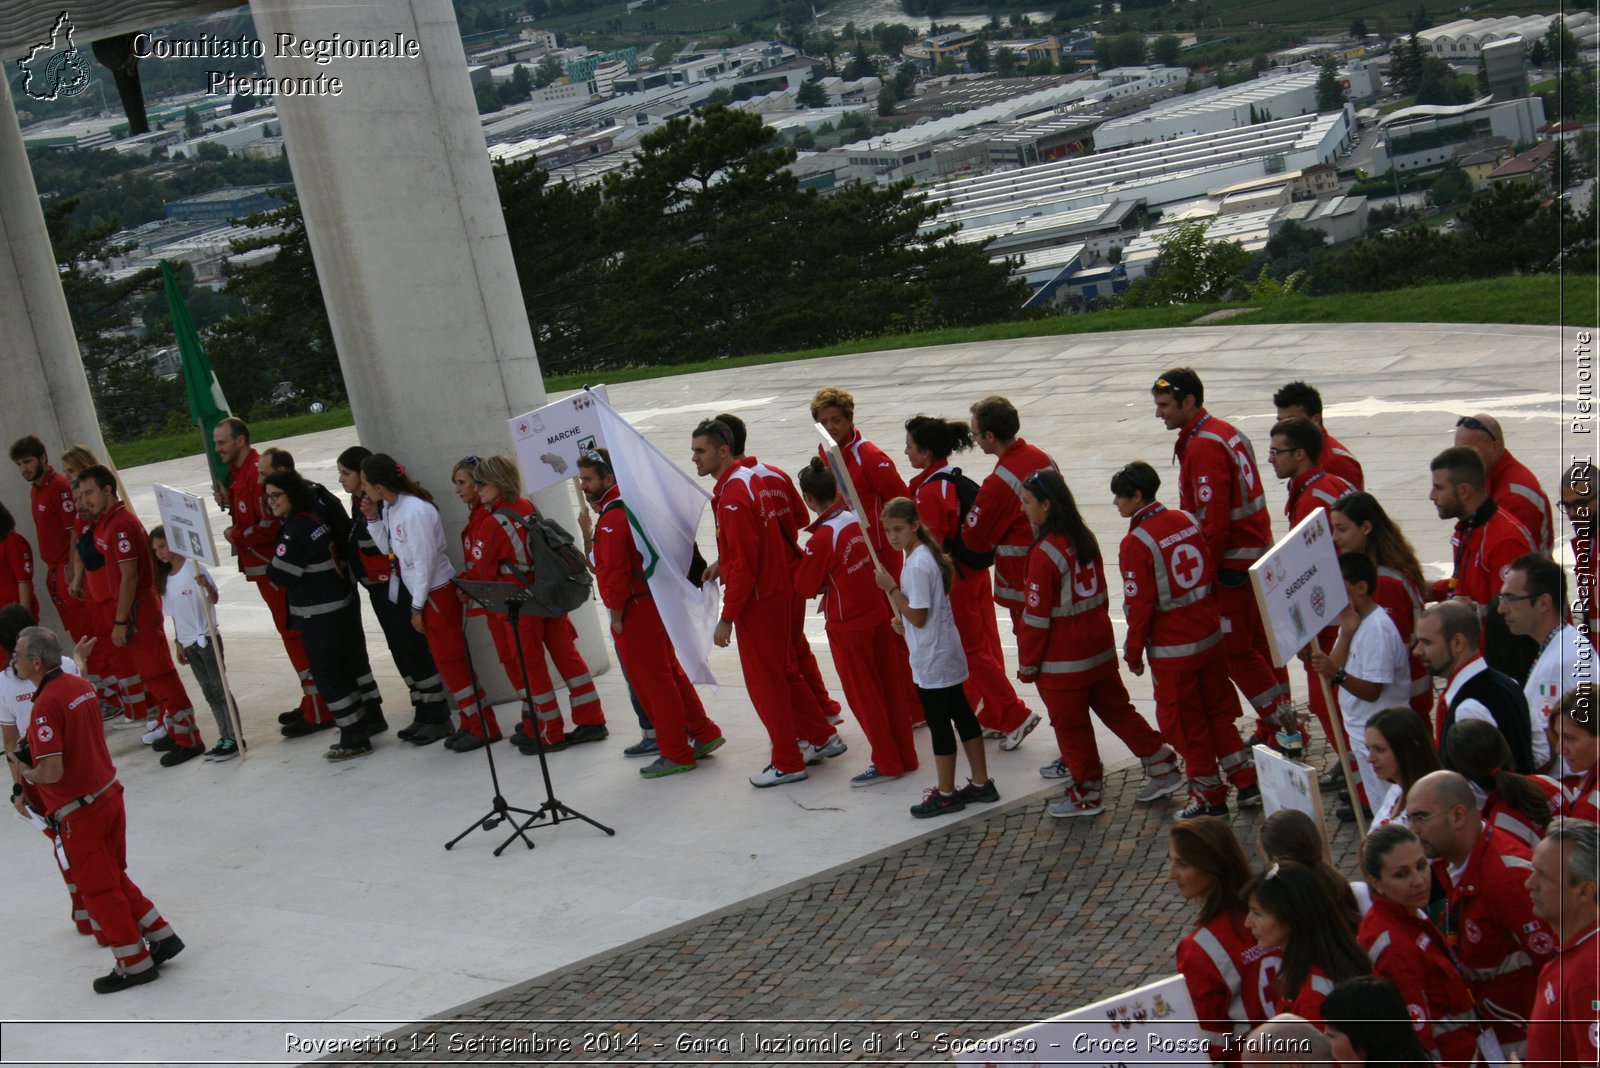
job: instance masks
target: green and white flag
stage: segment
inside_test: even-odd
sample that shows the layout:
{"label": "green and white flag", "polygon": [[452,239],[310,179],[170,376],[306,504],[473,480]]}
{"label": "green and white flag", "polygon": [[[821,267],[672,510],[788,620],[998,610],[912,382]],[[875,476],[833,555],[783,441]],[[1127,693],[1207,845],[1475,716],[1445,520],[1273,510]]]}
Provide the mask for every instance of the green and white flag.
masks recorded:
{"label": "green and white flag", "polygon": [[227,403],[178,288],[175,276],[168,262],[163,259],[161,269],[176,340],[181,356],[182,374],[192,419],[202,432],[204,447],[213,479],[227,485],[230,476],[228,467],[216,453],[213,438],[214,427],[230,415]]}

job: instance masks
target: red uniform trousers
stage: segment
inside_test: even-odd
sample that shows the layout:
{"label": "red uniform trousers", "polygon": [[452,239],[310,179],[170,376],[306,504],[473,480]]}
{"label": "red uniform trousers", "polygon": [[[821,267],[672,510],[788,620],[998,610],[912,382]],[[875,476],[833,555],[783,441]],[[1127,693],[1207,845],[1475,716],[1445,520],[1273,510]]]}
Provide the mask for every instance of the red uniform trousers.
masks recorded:
{"label": "red uniform trousers", "polygon": [[776,770],[788,774],[804,770],[805,765],[796,738],[820,747],[835,733],[799,669],[793,632],[795,599],[778,597],[764,602],[753,599],[734,622],[740,661],[750,698],[769,735],[772,748],[771,764]]}
{"label": "red uniform trousers", "polygon": [[623,633],[613,636],[625,675],[644,684],[635,691],[649,718],[662,756],[676,764],[692,764],[696,761],[690,742],[710,742],[721,736],[720,728],[707,717],[701,699],[682,669],[652,596],[639,596],[630,600],[623,610]]}
{"label": "red uniform trousers", "polygon": [[[975,711],[983,729],[1009,732],[1021,726],[1032,712],[1020,699],[1007,674],[1001,645],[989,571],[958,568],[949,597],[955,624],[967,658],[969,673],[963,685],[968,702]],[[1017,625],[1018,611],[1013,611],[1013,631]]]}
{"label": "red uniform trousers", "polygon": [[126,645],[118,651],[132,673],[120,676],[129,717],[137,720],[146,716],[150,697],[154,699],[156,712],[153,722],[160,722],[175,745],[186,748],[203,746],[192,703],[177,673],[161,618],[158,614],[154,619],[139,618],[133,628]]}
{"label": "red uniform trousers", "polygon": [[121,686],[121,669],[124,662],[123,652],[112,645],[110,635],[112,621],[115,617],[115,604],[96,601],[77,602],[82,604],[88,616],[89,634],[98,638],[86,666],[88,680],[94,685],[101,700],[122,707],[124,718],[134,718],[124,699]]}
{"label": "red uniform trousers", "polygon": [[485,695],[477,685],[469,662],[464,627],[464,607],[452,588],[445,585],[428,593],[422,617],[425,636],[439,674],[459,711],[461,728],[477,736],[498,739],[501,735],[493,708],[487,705]]}
{"label": "red uniform trousers", "polygon": [[74,642],[94,633],[92,615],[87,602],[72,596],[68,590],[67,568],[61,564],[47,568],[45,579],[45,588],[57,610],[63,623]]}
{"label": "red uniform trousers", "polygon": [[302,692],[300,706],[304,719],[312,724],[332,721],[333,717],[315,685],[301,632],[291,627],[288,615],[287,590],[261,578],[247,577],[251,584],[256,588],[269,608],[275,626],[284,644],[288,657],[300,680]]}
{"label": "red uniform trousers", "polygon": [[554,745],[565,739],[564,723],[546,660],[546,651],[567,686],[574,724],[603,725],[605,721],[598,693],[587,666],[576,646],[576,634],[569,618],[519,614],[518,627],[527,664],[527,677],[522,676],[515,637],[507,615],[489,614],[488,623],[501,664],[522,698],[523,733],[531,739],[536,728],[544,745]]}
{"label": "red uniform trousers", "polygon": [[820,674],[819,666],[804,632],[804,622],[808,606],[808,599],[796,594],[791,619],[791,636],[794,647],[795,666],[812,698],[826,719],[842,716],[842,708],[836,700],[832,699]]}
{"label": "red uniform trousers", "polygon": [[1256,739],[1270,738],[1276,733],[1272,717],[1279,707],[1290,702],[1290,692],[1286,670],[1276,667],[1250,583],[1229,587],[1218,580],[1213,587],[1224,632],[1225,671],[1229,679],[1238,687],[1254,710],[1258,720],[1255,732]]}
{"label": "red uniform trousers", "polygon": [[[868,627],[828,626],[829,647],[849,705],[868,740],[872,765],[885,776],[898,776],[917,769],[918,762],[912,730],[913,710],[907,703],[907,695],[916,693],[906,651],[886,619]],[[916,716],[921,716],[919,701]]]}
{"label": "red uniform trousers", "polygon": [[89,917],[115,955],[118,971],[130,974],[142,972],[154,966],[145,941],[156,942],[174,936],[171,929],[155,907],[126,875],[126,823],[122,788],[119,783],[93,803],[70,814],[65,821],[61,833],[70,869]]}
{"label": "red uniform trousers", "polygon": [[1084,687],[1039,687],[1040,696],[1045,704],[1062,758],[1079,790],[1086,794],[1085,800],[1100,801],[1103,778],[1103,768],[1090,715],[1091,710],[1138,758],[1150,758],[1165,747],[1162,738],[1134,708],[1119,672],[1112,672],[1098,681]]}
{"label": "red uniform trousers", "polygon": [[1240,791],[1256,783],[1256,775],[1250,755],[1234,724],[1242,711],[1228,676],[1225,658],[1217,657],[1200,668],[1175,670],[1161,666],[1159,659],[1151,662],[1158,723],[1162,737],[1176,749],[1184,761],[1190,795],[1208,805],[1224,804],[1228,792],[1221,776]]}

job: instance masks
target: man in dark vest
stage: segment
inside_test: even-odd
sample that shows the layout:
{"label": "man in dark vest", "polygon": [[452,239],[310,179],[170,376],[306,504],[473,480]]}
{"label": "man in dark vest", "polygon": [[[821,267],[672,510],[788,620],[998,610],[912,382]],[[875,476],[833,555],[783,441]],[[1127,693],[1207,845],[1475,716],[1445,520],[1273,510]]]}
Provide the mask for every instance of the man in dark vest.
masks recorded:
{"label": "man in dark vest", "polygon": [[1508,742],[1518,773],[1531,774],[1533,769],[1529,710],[1522,689],[1514,679],[1490,667],[1480,653],[1481,626],[1474,606],[1454,600],[1437,604],[1425,611],[1416,624],[1415,652],[1433,676],[1448,680],[1435,710],[1436,740],[1445,767],[1449,769],[1448,738],[1451,725],[1463,719],[1481,719],[1494,723]]}

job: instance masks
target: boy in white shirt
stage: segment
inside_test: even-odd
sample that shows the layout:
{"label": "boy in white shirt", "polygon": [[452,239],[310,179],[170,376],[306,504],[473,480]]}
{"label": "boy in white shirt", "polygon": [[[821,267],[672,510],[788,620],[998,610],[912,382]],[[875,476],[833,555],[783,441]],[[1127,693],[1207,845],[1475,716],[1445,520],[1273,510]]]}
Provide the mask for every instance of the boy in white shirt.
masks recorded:
{"label": "boy in white shirt", "polygon": [[[210,638],[215,622],[213,607],[218,597],[217,589],[202,564],[171,551],[163,527],[158,526],[150,532],[151,551],[156,561],[155,575],[164,615],[172,620],[175,634],[174,659],[190,667],[217,722],[219,741],[203,758],[208,761],[219,762],[235,759],[241,750],[229,714],[220,635],[214,646]],[[162,746],[165,732],[157,728],[145,739],[157,747]]]}
{"label": "boy in white shirt", "polygon": [[1368,807],[1384,797],[1389,786],[1378,777],[1371,764],[1365,740],[1365,726],[1372,716],[1385,708],[1408,705],[1410,683],[1408,650],[1393,621],[1371,596],[1377,584],[1377,568],[1365,554],[1351,552],[1339,556],[1341,572],[1350,603],[1339,615],[1340,634],[1332,650],[1325,654],[1312,645],[1311,664],[1335,692],[1347,741],[1356,763]]}

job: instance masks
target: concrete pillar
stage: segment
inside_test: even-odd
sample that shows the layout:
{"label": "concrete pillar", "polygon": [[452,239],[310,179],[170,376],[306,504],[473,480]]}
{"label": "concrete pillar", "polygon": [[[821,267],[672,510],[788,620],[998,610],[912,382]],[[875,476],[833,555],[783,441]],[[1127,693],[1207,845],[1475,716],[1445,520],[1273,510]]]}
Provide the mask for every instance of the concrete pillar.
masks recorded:
{"label": "concrete pillar", "polygon": [[[53,461],[71,444],[85,444],[102,458],[107,456],[52,249],[6,78],[0,78],[0,399],[0,442],[7,450],[14,440],[30,433],[38,436],[46,445]],[[7,459],[0,471],[0,499],[15,518],[19,531],[36,547],[27,486]],[[45,592],[42,574],[35,586],[44,608],[46,625],[59,628],[60,621]]]}
{"label": "concrete pillar", "polygon": [[[514,451],[504,420],[545,402],[545,393],[450,0],[372,0],[330,5],[320,0],[251,0],[252,13],[265,48],[267,75],[281,79],[340,79],[339,95],[276,95],[283,133],[348,392],[363,445],[396,456],[435,496],[450,531],[460,530],[466,513],[450,491],[449,472],[462,455]],[[336,59],[325,65],[281,53],[279,33],[303,40],[417,42],[417,58]],[[591,607],[573,613],[583,655],[596,673],[610,664],[598,613]],[[565,487],[538,495],[537,506],[574,530],[576,499]],[[495,662],[488,639],[480,634],[473,658],[480,666]],[[451,553],[459,561],[459,542],[452,536]]]}

